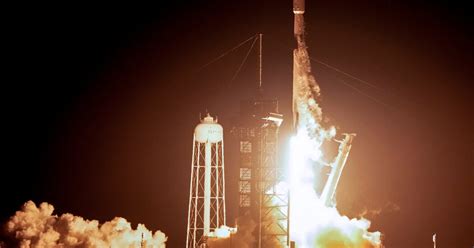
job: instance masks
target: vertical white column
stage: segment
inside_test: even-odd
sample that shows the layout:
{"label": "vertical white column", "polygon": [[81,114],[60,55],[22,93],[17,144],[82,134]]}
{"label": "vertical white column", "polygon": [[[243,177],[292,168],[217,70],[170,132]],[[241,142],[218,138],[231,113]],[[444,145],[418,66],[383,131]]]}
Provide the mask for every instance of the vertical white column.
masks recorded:
{"label": "vertical white column", "polygon": [[345,134],[344,133],[345,137],[339,146],[338,154],[335,160],[331,165],[332,166],[330,174],[327,180],[320,197],[321,201],[328,207],[333,207],[335,200],[334,196],[337,189],[338,183],[346,162],[351,149],[351,145],[352,141],[356,134]]}
{"label": "vertical white column", "polygon": [[196,238],[197,232],[197,223],[199,214],[198,211],[199,192],[199,188],[200,186],[199,181],[201,166],[201,155],[202,157],[201,151],[200,144],[195,142],[195,144],[197,147],[197,157],[196,170],[195,187],[194,210],[194,223],[193,248],[198,246],[197,245]]}
{"label": "vertical white column", "polygon": [[[191,224],[191,208],[194,203],[195,205],[195,203],[192,196],[193,196],[192,192],[193,188],[193,180],[195,160],[195,142],[195,137],[193,134],[193,147],[192,152],[193,150],[192,156],[191,169],[190,184],[190,188],[188,212],[187,232],[186,244],[186,248],[189,248],[189,243]],[[195,224],[195,219],[194,222]]]}
{"label": "vertical white column", "polygon": [[222,180],[222,197],[223,215],[223,221],[222,219],[223,225],[226,225],[226,214],[225,195],[225,176],[224,157],[224,141],[222,138],[221,145],[221,154],[220,152],[221,158],[221,164],[222,174],[221,172]]}
{"label": "vertical white column", "polygon": [[207,236],[210,232],[210,211],[211,189],[211,171],[212,151],[211,142],[207,141],[206,140],[205,147],[205,165],[204,192],[204,232],[204,236]]}
{"label": "vertical white column", "polygon": [[216,224],[215,228],[217,228],[221,225],[220,220],[220,211],[219,204],[221,200],[222,194],[221,196],[219,189],[220,191],[219,183],[220,185],[220,180],[224,180],[222,179],[220,179],[219,174],[220,160],[219,143],[218,141],[215,145],[215,183],[216,195],[214,196],[216,200],[215,199],[216,207],[216,215],[217,219],[216,220]]}

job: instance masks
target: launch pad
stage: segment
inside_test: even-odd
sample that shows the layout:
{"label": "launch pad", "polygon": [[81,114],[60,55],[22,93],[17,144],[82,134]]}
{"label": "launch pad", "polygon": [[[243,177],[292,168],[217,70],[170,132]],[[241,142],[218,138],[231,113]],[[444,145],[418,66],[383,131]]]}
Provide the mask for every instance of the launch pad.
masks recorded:
{"label": "launch pad", "polygon": [[[310,61],[305,41],[304,21],[305,5],[304,0],[293,0],[294,34],[297,45],[293,52],[293,81],[292,96],[293,138],[291,143],[290,162],[287,168],[278,163],[278,134],[283,118],[278,109],[278,100],[264,97],[262,85],[262,37],[260,33],[259,72],[259,79],[256,97],[249,100],[241,102],[240,117],[237,125],[233,127],[231,132],[239,141],[239,215],[249,218],[257,225],[252,234],[255,239],[246,245],[253,248],[297,247],[302,248],[314,247],[315,232],[322,229],[320,223],[327,225],[336,219],[342,226],[358,229],[364,234],[363,238],[374,244],[380,244],[380,233],[369,233],[367,222],[349,222],[337,212],[335,195],[339,181],[350,151],[355,134],[344,133],[341,140],[336,140],[336,129],[332,127],[324,127],[322,110],[318,103],[320,92],[319,87],[311,72]],[[197,145],[193,151],[193,158],[188,225],[188,235],[187,248],[208,247],[207,238],[216,237],[215,232],[225,227],[225,203],[218,203],[225,200],[223,195],[224,179],[222,127],[202,129],[198,128],[213,119],[209,115],[197,127],[195,133],[195,141],[206,145]],[[339,142],[338,154],[327,163],[320,147],[326,142]],[[196,139],[196,137],[211,137],[218,132],[220,137],[216,144],[216,149],[208,148],[213,146],[210,138]],[[329,167],[329,174],[316,177],[315,166],[319,168]],[[315,185],[316,179],[324,183],[321,192],[317,192]],[[205,152],[201,152],[201,146],[205,147]],[[216,184],[217,191],[210,186]],[[222,172],[218,172],[220,163]],[[219,211],[224,211],[223,218]],[[223,226],[218,225],[220,219]],[[217,220],[217,226],[212,220]],[[213,179],[210,174],[216,175]],[[215,122],[211,125],[219,125]]]}

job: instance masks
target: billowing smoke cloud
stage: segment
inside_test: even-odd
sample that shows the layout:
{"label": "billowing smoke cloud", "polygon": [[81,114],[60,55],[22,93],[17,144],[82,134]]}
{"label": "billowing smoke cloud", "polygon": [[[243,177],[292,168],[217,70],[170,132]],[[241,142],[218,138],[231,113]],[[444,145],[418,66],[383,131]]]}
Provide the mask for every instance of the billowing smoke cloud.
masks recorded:
{"label": "billowing smoke cloud", "polygon": [[392,202],[387,202],[382,208],[372,209],[370,209],[370,210],[365,207],[362,211],[362,212],[357,215],[362,218],[367,218],[368,216],[373,217],[379,216],[382,212],[387,213],[396,212],[400,210],[400,206]]}
{"label": "billowing smoke cloud", "polygon": [[[297,247],[314,247],[318,248],[339,247],[370,248],[376,248],[381,247],[381,233],[368,231],[370,224],[369,220],[362,218],[356,219],[341,215],[335,207],[326,207],[315,194],[309,191],[309,187],[302,186],[306,199],[304,199],[304,204],[295,204],[296,212],[292,212],[294,221],[296,222],[295,229],[295,233],[293,239],[297,241]],[[298,194],[295,197],[301,198],[303,196]],[[299,199],[300,203],[303,200]]]}
{"label": "billowing smoke cloud", "polygon": [[371,222],[363,218],[357,219],[351,219],[340,214],[335,207],[326,206],[320,199],[314,188],[315,181],[319,178],[315,174],[313,166],[317,162],[321,167],[326,165],[325,159],[321,149],[323,142],[333,140],[336,133],[334,127],[324,127],[324,121],[322,109],[319,104],[320,89],[311,71],[310,59],[303,35],[297,37],[299,46],[294,51],[294,58],[293,93],[294,103],[293,110],[297,112],[295,117],[297,121],[297,134],[292,140],[290,162],[291,214],[290,238],[296,242],[296,247],[303,248],[319,248],[342,247],[365,248],[376,248],[381,247],[381,233],[368,231]]}
{"label": "billowing smoke cloud", "polygon": [[75,216],[71,214],[53,215],[54,208],[51,204],[45,203],[41,203],[38,207],[33,201],[28,201],[23,206],[23,208],[10,218],[5,227],[5,231],[13,243],[14,247],[27,248],[47,248],[54,247],[67,248],[71,247],[80,248],[108,248],[112,247],[137,248],[141,247],[154,248],[165,248],[165,243],[167,239],[164,233],[157,231],[153,233],[147,229],[143,224],[139,224],[135,230],[132,228],[130,223],[124,218],[117,217],[110,221],[101,224],[96,220],[86,220],[81,217]]}
{"label": "billowing smoke cloud", "polygon": [[237,232],[225,238],[214,238],[208,240],[208,244],[209,248],[226,248],[230,247],[249,248],[253,247],[252,245],[255,240],[252,234],[256,226],[256,224],[248,214],[237,219]]}
{"label": "billowing smoke cloud", "polygon": [[[297,127],[298,132],[305,133],[308,137],[308,143],[313,151],[317,152],[324,141],[329,140],[335,136],[336,132],[335,128],[332,126],[326,129],[323,125],[325,120],[323,117],[322,109],[318,102],[320,95],[320,88],[311,72],[311,67],[309,55],[305,44],[303,41],[298,48],[294,50],[294,76],[293,80],[294,86],[293,91],[294,105],[295,103],[294,110],[299,114],[295,117],[297,120]],[[319,154],[314,154],[315,156],[319,156]]]}

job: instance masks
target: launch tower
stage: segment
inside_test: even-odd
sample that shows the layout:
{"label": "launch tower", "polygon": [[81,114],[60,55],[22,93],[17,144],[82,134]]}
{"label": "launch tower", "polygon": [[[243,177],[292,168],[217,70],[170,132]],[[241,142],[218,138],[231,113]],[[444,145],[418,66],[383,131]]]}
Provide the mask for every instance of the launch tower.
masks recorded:
{"label": "launch tower", "polygon": [[238,127],[234,128],[233,133],[238,137],[240,144],[240,167],[239,190],[239,216],[249,215],[257,224],[255,232],[256,242],[254,247],[274,247],[269,245],[277,243],[285,247],[288,242],[288,193],[286,189],[280,188],[278,183],[283,181],[283,173],[282,169],[277,162],[278,138],[279,128],[282,121],[282,117],[278,112],[278,101],[275,99],[266,99],[260,96],[255,99],[245,101],[241,103],[241,121]]}
{"label": "launch tower", "polygon": [[257,238],[253,247],[287,247],[289,243],[288,216],[289,208],[288,190],[280,187],[279,183],[283,181],[283,170],[278,164],[278,140],[279,128],[283,120],[282,115],[278,113],[278,100],[264,97],[261,83],[262,75],[261,51],[262,47],[262,37],[260,34],[260,67],[259,84],[257,95],[253,99],[241,102],[239,125],[233,128],[233,134],[237,136],[240,146],[239,205],[239,216],[250,216],[257,225],[254,235]]}

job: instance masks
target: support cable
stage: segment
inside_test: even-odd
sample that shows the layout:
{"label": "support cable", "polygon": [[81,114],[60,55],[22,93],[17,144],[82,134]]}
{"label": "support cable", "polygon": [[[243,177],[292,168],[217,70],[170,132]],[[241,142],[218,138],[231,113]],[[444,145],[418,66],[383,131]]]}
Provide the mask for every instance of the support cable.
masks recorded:
{"label": "support cable", "polygon": [[381,105],[389,109],[392,109],[392,107],[386,103],[377,99],[378,98],[373,97],[354,86],[341,79],[337,80],[339,81],[345,85],[349,87],[360,94]]}
{"label": "support cable", "polygon": [[247,53],[237,70],[234,74],[232,78],[229,83],[229,84],[232,83],[239,73],[243,66],[247,60],[247,59],[255,44],[258,38],[257,36],[253,36],[255,37],[250,48]]}
{"label": "support cable", "polygon": [[364,84],[371,87],[381,91],[385,91],[383,89],[362,79],[359,78],[343,71],[335,67],[321,61],[317,59],[310,57],[311,60],[315,62],[325,66],[348,77]]}
{"label": "support cable", "polygon": [[211,64],[212,64],[219,60],[231,52],[237,49],[248,42],[256,37],[256,35],[254,35],[252,36],[240,43],[236,46],[232,48],[215,58],[210,61],[199,68],[197,71],[200,71]]}
{"label": "support cable", "polygon": [[[386,90],[367,81],[359,78],[342,70],[335,67],[315,58],[311,57],[310,56],[310,60],[315,62],[328,68],[351,79],[364,84],[370,87],[378,90],[382,92],[387,92]],[[366,97],[386,107],[389,107],[389,105],[364,92],[351,84],[345,81],[339,80],[342,83],[353,90]],[[287,44],[281,43],[283,42],[278,42],[278,44],[279,44],[286,48],[288,47]]]}

